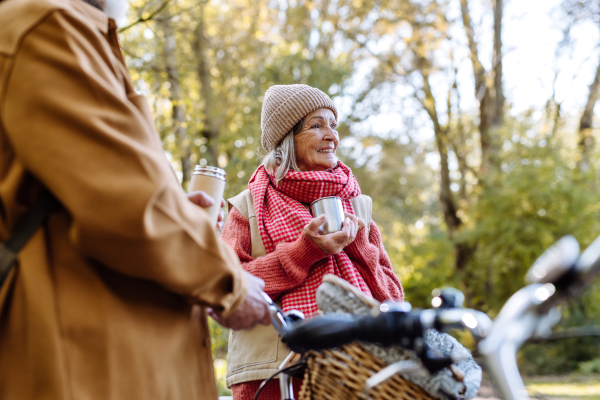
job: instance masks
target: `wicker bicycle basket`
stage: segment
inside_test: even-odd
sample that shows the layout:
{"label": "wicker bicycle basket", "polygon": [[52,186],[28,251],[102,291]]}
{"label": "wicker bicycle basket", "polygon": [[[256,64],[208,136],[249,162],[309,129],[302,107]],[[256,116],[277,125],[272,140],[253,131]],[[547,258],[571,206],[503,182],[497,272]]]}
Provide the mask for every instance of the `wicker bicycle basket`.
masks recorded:
{"label": "wicker bicycle basket", "polygon": [[299,400],[324,400],[341,399],[382,400],[434,400],[435,398],[418,386],[397,375],[389,379],[366,393],[363,390],[366,380],[386,366],[382,361],[367,351],[358,343],[347,345],[335,350],[327,350],[319,352],[311,351],[305,357],[307,367],[305,372],[303,384],[299,396]]}

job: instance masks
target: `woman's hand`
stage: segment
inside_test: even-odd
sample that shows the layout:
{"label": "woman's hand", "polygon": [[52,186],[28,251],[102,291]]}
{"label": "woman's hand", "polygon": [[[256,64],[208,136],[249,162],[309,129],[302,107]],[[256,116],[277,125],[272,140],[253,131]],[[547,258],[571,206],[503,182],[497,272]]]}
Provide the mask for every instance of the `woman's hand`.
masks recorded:
{"label": "woman's hand", "polygon": [[325,222],[325,215],[320,216],[311,220],[309,224],[305,226],[303,233],[326,255],[331,255],[340,253],[346,246],[355,240],[357,232],[365,226],[364,222],[354,215],[345,212],[345,218],[340,231],[325,235],[322,235],[318,233],[319,226]]}
{"label": "woman's hand", "polygon": [[345,217],[350,218],[357,223],[358,227],[357,233],[358,232],[360,232],[366,225],[364,221],[360,218],[359,218],[355,215],[345,212],[344,211]]}
{"label": "woman's hand", "polygon": [[[211,207],[214,203],[214,199],[209,195],[202,191],[196,191],[191,193],[187,194],[188,200],[197,205],[201,207],[206,208]],[[225,214],[223,208],[225,205],[225,201],[224,198],[221,202],[221,208],[219,212],[217,226],[216,227],[219,232],[223,227],[224,223],[224,216]]]}

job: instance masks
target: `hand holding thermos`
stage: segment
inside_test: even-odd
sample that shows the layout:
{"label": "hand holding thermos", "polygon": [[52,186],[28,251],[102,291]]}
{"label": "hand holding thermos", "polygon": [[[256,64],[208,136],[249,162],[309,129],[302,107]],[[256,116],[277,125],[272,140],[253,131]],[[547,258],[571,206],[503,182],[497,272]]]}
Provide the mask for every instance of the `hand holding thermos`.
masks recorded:
{"label": "hand holding thermos", "polygon": [[[189,192],[188,197],[193,202],[206,210],[219,231],[223,225],[224,212],[221,208],[225,206],[223,197],[225,185],[225,171],[219,167],[197,165],[193,173],[189,186]],[[204,193],[201,195],[195,195],[198,199],[202,198],[198,203],[194,201],[189,197],[200,191]],[[211,198],[208,200],[206,195]]]}
{"label": "hand holding thermos", "polygon": [[[190,181],[188,199],[206,210],[219,231],[223,226],[225,202],[223,198],[225,183],[225,170],[216,167],[197,165]],[[263,295],[264,281],[244,271],[247,289],[247,293],[243,302],[228,316],[224,317],[219,311],[208,309],[208,313],[222,326],[235,330],[252,328],[257,324],[269,325],[271,322],[270,311]]]}
{"label": "hand holding thermos", "polygon": [[[187,194],[188,199],[193,203],[203,208],[208,209],[212,208],[215,204],[215,200],[209,195],[203,191],[199,190]],[[216,229],[220,231],[223,227],[224,223],[224,216],[225,214],[223,208],[225,205],[224,199],[221,199],[221,203],[217,219]]]}

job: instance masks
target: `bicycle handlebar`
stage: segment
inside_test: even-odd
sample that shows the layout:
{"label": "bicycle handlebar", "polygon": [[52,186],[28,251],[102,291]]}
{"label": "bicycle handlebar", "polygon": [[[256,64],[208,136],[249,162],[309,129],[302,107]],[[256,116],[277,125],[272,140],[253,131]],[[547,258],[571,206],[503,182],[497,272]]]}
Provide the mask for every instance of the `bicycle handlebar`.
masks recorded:
{"label": "bicycle handlebar", "polygon": [[356,340],[376,343],[386,346],[397,344],[406,347],[413,347],[421,359],[422,363],[431,373],[446,367],[453,363],[453,359],[449,357],[440,357],[432,352],[422,340],[415,346],[415,340],[423,336],[426,326],[421,319],[420,312],[407,313],[399,311],[380,313],[377,317],[366,316],[359,318],[346,315],[329,315],[314,318],[303,323],[288,332],[284,340],[293,351],[303,353],[309,350],[323,350],[338,347]]}
{"label": "bicycle handlebar", "polygon": [[430,372],[434,372],[451,364],[456,361],[449,357],[441,357],[432,353],[422,339],[427,330],[433,328],[442,331],[448,328],[467,327],[475,337],[485,337],[491,325],[491,320],[483,313],[474,310],[462,309],[418,310],[411,312],[409,303],[382,303],[378,316],[370,316],[358,317],[347,315],[334,314],[316,317],[291,326],[284,335],[283,340],[293,352],[304,353],[309,350],[323,350],[338,347],[352,342],[356,340],[379,344],[383,346],[399,345],[416,351],[424,365]]}

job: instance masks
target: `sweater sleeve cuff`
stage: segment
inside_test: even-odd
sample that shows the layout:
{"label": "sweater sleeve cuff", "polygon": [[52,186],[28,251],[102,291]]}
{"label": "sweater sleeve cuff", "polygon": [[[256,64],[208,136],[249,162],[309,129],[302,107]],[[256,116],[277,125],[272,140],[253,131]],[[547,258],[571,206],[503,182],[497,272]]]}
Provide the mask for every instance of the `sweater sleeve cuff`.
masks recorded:
{"label": "sweater sleeve cuff", "polygon": [[367,233],[367,229],[362,228],[358,233],[355,240],[344,249],[346,253],[350,256],[354,258],[363,258],[360,256],[366,254],[369,250],[370,242]]}
{"label": "sweater sleeve cuff", "polygon": [[[283,243],[278,246],[276,250],[281,251],[280,259],[283,266],[286,270],[288,274],[293,276],[298,280],[303,281],[313,264],[329,256],[324,253],[308,238],[302,233],[299,238],[294,242],[290,243]],[[297,276],[300,271],[302,276]],[[292,268],[287,268],[289,266]]]}

